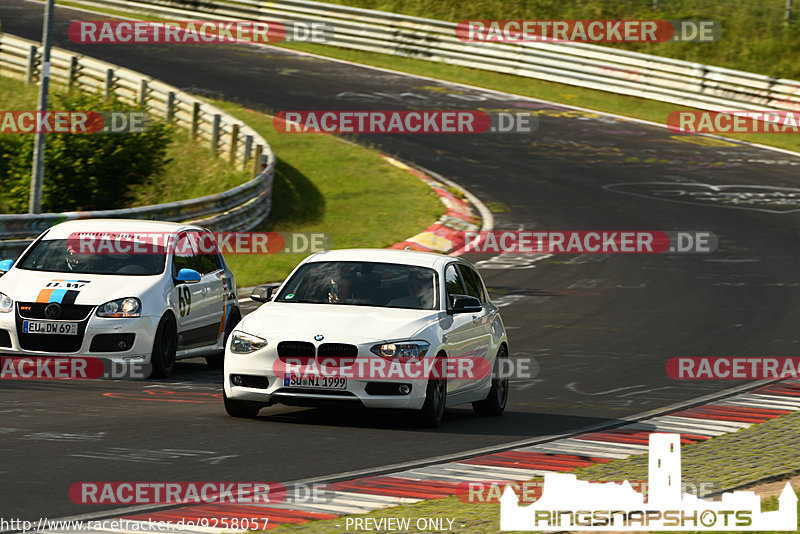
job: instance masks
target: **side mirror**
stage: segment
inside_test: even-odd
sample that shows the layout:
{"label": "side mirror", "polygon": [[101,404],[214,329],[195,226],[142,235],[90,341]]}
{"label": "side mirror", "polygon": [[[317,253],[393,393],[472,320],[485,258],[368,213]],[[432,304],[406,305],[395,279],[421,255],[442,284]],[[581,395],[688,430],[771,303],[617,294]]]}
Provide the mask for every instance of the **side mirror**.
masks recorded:
{"label": "side mirror", "polygon": [[196,283],[201,281],[201,275],[196,270],[192,269],[182,268],[178,273],[175,279],[179,282],[188,283]]}
{"label": "side mirror", "polygon": [[474,297],[465,295],[456,295],[450,295],[451,301],[451,306],[448,312],[449,314],[472,313],[476,313],[482,311],[483,308],[480,300]]}
{"label": "side mirror", "polygon": [[263,303],[268,302],[271,300],[273,292],[281,286],[273,284],[267,284],[265,285],[260,285],[255,287],[251,293],[250,298],[254,301]]}
{"label": "side mirror", "polygon": [[3,274],[9,271],[13,265],[14,264],[14,260],[6,259],[8,260],[4,260],[0,261],[0,274]]}

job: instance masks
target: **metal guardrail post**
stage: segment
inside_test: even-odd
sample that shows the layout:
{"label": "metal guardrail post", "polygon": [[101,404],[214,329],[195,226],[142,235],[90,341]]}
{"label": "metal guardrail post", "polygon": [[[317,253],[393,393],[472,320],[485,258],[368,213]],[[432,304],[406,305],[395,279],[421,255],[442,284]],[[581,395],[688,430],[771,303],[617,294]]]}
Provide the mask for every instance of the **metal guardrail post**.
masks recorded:
{"label": "metal guardrail post", "polygon": [[105,75],[104,92],[104,98],[108,101],[113,93],[114,77],[114,72],[112,68],[108,68]]}
{"label": "metal guardrail post", "polygon": [[251,157],[253,141],[253,135],[246,135],[245,138],[244,150],[243,163],[243,169],[247,171],[248,164]]}
{"label": "metal guardrail post", "polygon": [[140,84],[138,99],[138,104],[144,106],[147,100],[149,90],[148,85],[148,81],[145,79],[141,79]]}
{"label": "metal guardrail post", "polygon": [[198,135],[200,116],[200,102],[194,102],[193,105],[191,132],[192,139],[196,139]]}
{"label": "metal guardrail post", "polygon": [[77,56],[71,56],[69,65],[68,70],[67,80],[68,92],[72,92],[77,79],[79,68],[78,60]]}
{"label": "metal guardrail post", "polygon": [[32,45],[29,47],[27,66],[26,71],[25,84],[29,85],[34,82],[36,76],[37,58],[37,47]]}
{"label": "metal guardrail post", "polygon": [[214,114],[213,119],[212,133],[211,140],[211,148],[214,153],[217,154],[219,143],[221,124],[221,114]]}
{"label": "metal guardrail post", "polygon": [[166,108],[166,119],[168,123],[173,121],[174,117],[175,97],[175,91],[169,91],[167,95]]}
{"label": "metal guardrail post", "polygon": [[257,144],[255,150],[255,156],[253,160],[253,165],[252,172],[255,174],[259,174],[262,170],[261,168],[262,164],[261,159],[262,161],[263,147],[261,144]]}
{"label": "metal guardrail post", "polygon": [[229,161],[232,165],[235,163],[238,145],[238,141],[240,126],[239,124],[235,123],[232,127],[230,146],[229,157]]}

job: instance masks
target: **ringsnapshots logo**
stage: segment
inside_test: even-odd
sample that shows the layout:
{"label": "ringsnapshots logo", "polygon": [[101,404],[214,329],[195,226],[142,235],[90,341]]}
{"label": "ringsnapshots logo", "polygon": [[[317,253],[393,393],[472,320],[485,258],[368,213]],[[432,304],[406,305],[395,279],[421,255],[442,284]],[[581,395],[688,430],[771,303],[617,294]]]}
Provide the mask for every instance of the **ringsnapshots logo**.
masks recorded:
{"label": "ringsnapshots logo", "polygon": [[0,111],[0,134],[29,134],[33,133],[56,134],[90,134],[113,133],[141,133],[147,131],[153,121],[151,116],[145,112],[133,111],[28,111]]}
{"label": "ringsnapshots logo", "polygon": [[333,26],[322,22],[306,22],[298,21],[287,23],[272,21],[245,21],[215,20],[153,21],[125,20],[121,21],[74,21],[69,25],[67,35],[72,42],[82,44],[207,44],[240,43],[272,44],[280,42],[301,42],[326,43],[334,36]]}
{"label": "ringsnapshots logo", "polygon": [[286,133],[372,134],[481,134],[486,133],[523,134],[534,133],[538,128],[539,118],[528,111],[515,112],[458,111],[438,110],[403,111],[399,110],[359,111],[330,111],[281,111],[273,117],[273,126],[277,132]]}
{"label": "ringsnapshots logo", "polygon": [[590,43],[607,42],[619,43],[624,42],[712,42],[720,39],[722,32],[721,26],[717,21],[703,20],[523,20],[484,20],[462,20],[456,27],[456,37],[465,42],[504,42],[508,43],[529,42],[586,42]]}
{"label": "ringsnapshots logo", "polygon": [[501,498],[500,530],[545,531],[580,530],[588,531],[797,531],[797,497],[788,481],[778,499],[780,508],[776,511],[761,512],[761,498],[750,491],[725,492],[719,501],[710,501],[682,492],[681,475],[680,434],[652,433],[649,437],[648,501],[627,482],[602,484],[579,481],[575,475],[562,473],[545,473],[542,497],[532,504],[520,506],[518,497],[511,486],[506,487]]}

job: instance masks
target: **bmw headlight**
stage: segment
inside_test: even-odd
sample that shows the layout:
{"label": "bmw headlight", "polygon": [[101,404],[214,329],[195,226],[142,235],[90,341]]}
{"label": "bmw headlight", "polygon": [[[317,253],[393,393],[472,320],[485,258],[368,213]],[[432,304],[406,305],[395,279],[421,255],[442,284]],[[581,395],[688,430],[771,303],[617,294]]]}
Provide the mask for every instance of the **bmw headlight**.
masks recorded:
{"label": "bmw headlight", "polygon": [[430,347],[429,343],[422,341],[413,341],[411,342],[400,342],[381,344],[373,346],[370,350],[375,354],[386,359],[401,358],[420,358],[424,357]]}
{"label": "bmw headlight", "polygon": [[13,311],[13,300],[5,294],[0,293],[0,313],[7,313]]}
{"label": "bmw headlight", "polygon": [[118,318],[132,318],[141,316],[141,302],[138,298],[130,297],[110,301],[100,306],[97,312],[97,316],[101,317]]}
{"label": "bmw headlight", "polygon": [[249,354],[267,346],[267,342],[265,339],[239,331],[234,331],[231,336],[231,352],[239,354]]}

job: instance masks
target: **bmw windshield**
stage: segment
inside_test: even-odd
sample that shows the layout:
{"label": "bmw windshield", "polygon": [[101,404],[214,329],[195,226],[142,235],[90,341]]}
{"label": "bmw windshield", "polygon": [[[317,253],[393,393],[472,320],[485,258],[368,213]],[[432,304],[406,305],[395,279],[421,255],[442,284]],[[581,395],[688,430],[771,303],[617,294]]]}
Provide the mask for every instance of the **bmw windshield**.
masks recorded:
{"label": "bmw windshield", "polygon": [[430,310],[437,309],[438,304],[437,279],[436,272],[428,268],[397,264],[370,262],[309,262],[300,267],[285,284],[283,289],[275,300],[279,302],[296,302],[320,304],[335,304]]}

